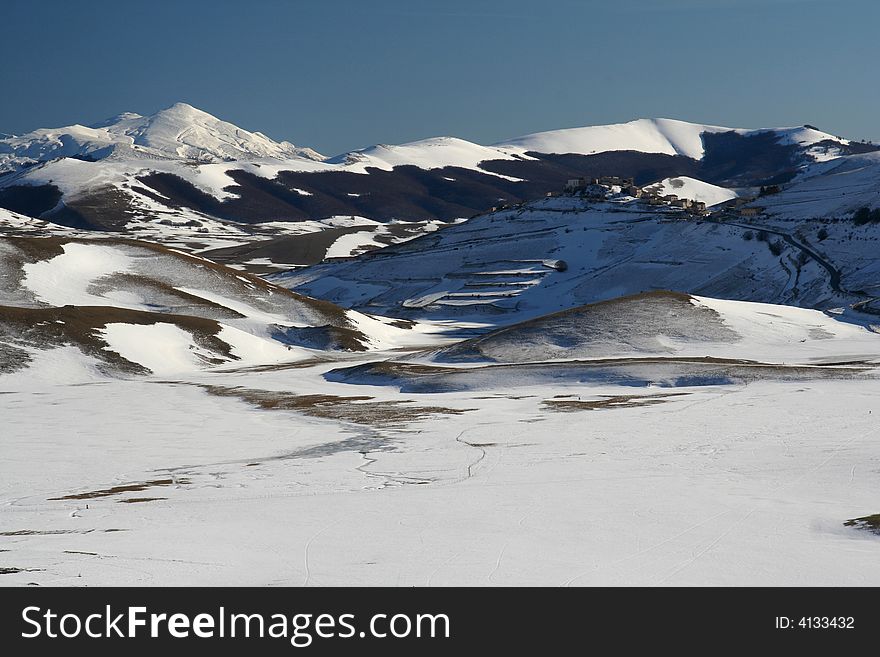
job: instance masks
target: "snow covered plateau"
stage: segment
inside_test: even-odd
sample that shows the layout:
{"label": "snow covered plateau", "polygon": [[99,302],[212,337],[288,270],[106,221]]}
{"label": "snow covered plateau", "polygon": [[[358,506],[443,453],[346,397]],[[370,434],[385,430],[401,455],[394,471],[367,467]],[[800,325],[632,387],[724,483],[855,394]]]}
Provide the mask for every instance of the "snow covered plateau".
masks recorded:
{"label": "snow covered plateau", "polygon": [[235,126],[180,103],[151,117],[128,113],[103,122],[0,138],[0,586],[193,585],[589,586],[594,585],[880,585],[880,423],[880,250],[880,155],[874,146],[828,135],[811,127],[743,130],[657,119],[534,134],[485,146],[446,136],[398,146],[380,145],[330,157]]}

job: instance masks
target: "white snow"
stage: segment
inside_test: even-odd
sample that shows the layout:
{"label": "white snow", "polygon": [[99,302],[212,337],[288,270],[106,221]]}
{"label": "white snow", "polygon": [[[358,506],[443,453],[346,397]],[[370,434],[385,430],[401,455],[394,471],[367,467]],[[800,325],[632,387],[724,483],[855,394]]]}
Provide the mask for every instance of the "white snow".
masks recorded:
{"label": "white snow", "polygon": [[107,376],[98,368],[96,359],[85,354],[77,347],[66,345],[51,349],[27,349],[30,357],[26,372],[21,374],[0,376],[0,391],[6,384],[18,391],[38,391],[51,389],[56,386],[77,386],[87,384],[103,384],[107,382]]}
{"label": "white snow", "polygon": [[304,349],[296,347],[286,347],[276,341],[263,338],[230,326],[222,326],[217,337],[231,346],[231,352],[238,360],[235,364],[264,364],[285,361],[291,361],[312,356],[310,352]]}
{"label": "white snow", "polygon": [[[126,359],[150,369],[155,375],[164,376],[194,371],[206,367],[211,359],[217,359],[222,355],[198,345],[189,332],[173,324],[165,323],[138,325],[123,323],[110,323],[101,333],[108,345],[107,349],[117,353]],[[255,336],[230,326],[222,326],[217,338],[230,345],[232,355],[237,359],[229,361],[237,366],[252,364],[264,364],[305,358],[311,355],[306,350],[297,348],[287,349],[280,343]]]}
{"label": "white snow", "polygon": [[145,366],[157,375],[167,375],[197,369],[204,364],[206,359],[215,355],[197,347],[190,333],[173,324],[161,323],[146,325],[137,325],[122,323],[111,323],[101,332],[108,345],[107,349],[117,353],[127,360]]}
{"label": "white snow", "polygon": [[63,245],[64,253],[47,260],[23,265],[24,277],[22,283],[28,289],[41,301],[47,304],[56,306],[73,305],[87,306],[92,305],[107,305],[107,299],[93,294],[88,291],[92,283],[101,277],[130,270],[133,261],[118,249],[100,245],[71,242]]}
{"label": "white snow", "polygon": [[[877,380],[777,382],[657,390],[563,383],[521,388],[509,377],[481,392],[405,395],[393,389],[332,384],[320,378],[327,364],[308,368],[258,373],[210,373],[161,385],[153,380],[110,380],[100,385],[26,387],[22,375],[0,376],[4,400],[3,462],[0,466],[0,522],[6,531],[29,530],[29,534],[1,537],[0,565],[38,569],[4,576],[4,584],[103,585],[556,585],[872,585],[880,583],[876,567],[876,537],[843,526],[844,520],[876,513],[877,428],[873,416],[880,390]],[[211,397],[193,383],[303,394],[372,395],[379,401],[476,409],[460,415],[433,415],[398,428],[350,424],[289,411],[263,411],[233,397]],[[683,392],[656,405],[638,404],[567,413],[551,410],[545,399],[601,400],[604,395],[650,395]],[[136,492],[66,500],[53,498],[166,479]]]}
{"label": "white snow", "polygon": [[201,298],[239,313],[251,320],[255,320],[259,323],[295,326],[306,326],[306,324],[292,321],[278,313],[267,312],[239,299],[233,299],[211,291],[183,286],[175,288],[187,294]]}
{"label": "white snow", "polygon": [[380,248],[384,245],[376,241],[376,236],[381,233],[378,231],[374,232],[370,231],[359,231],[342,235],[332,243],[323,258],[328,259],[351,256],[361,251],[366,247]]}

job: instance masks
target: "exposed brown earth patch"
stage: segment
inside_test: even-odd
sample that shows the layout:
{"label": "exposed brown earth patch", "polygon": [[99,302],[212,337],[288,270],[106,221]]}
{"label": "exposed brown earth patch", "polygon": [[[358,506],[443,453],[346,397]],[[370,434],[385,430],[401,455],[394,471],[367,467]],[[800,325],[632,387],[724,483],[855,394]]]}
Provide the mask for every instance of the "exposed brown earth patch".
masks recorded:
{"label": "exposed brown earth patch", "polygon": [[38,572],[43,571],[43,569],[31,568],[0,567],[0,575],[21,573],[22,572]]}
{"label": "exposed brown earth patch", "polygon": [[267,258],[275,262],[291,265],[313,265],[322,262],[329,248],[341,237],[348,234],[373,230],[373,226],[354,226],[329,228],[315,232],[280,237],[239,246],[222,248],[204,252],[205,257],[225,263],[237,263],[260,258]]}
{"label": "exposed brown earth patch", "polygon": [[354,396],[344,397],[333,395],[298,395],[280,391],[273,391],[199,384],[208,393],[216,396],[237,398],[263,409],[296,411],[314,417],[344,421],[373,426],[392,426],[426,419],[435,415],[459,415],[474,409],[458,409],[436,406],[412,406],[412,400],[388,401],[369,401],[375,398],[368,396]]}
{"label": "exposed brown earth patch", "polygon": [[50,501],[67,500],[77,500],[94,499],[106,497],[128,492],[140,492],[151,488],[169,486],[181,484],[188,484],[189,480],[183,478],[175,479],[168,478],[121,485],[103,489],[81,493],[67,495],[59,497],[49,498]]}
{"label": "exposed brown earth patch", "polygon": [[877,535],[880,535],[880,514],[873,514],[873,515],[852,519],[845,521],[843,526],[852,527],[861,530],[870,532]]}
{"label": "exposed brown earth patch", "polygon": [[597,400],[588,400],[556,398],[544,400],[543,404],[553,410],[566,412],[620,408],[629,408],[656,405],[664,403],[671,397],[685,396],[690,393],[665,393],[667,394],[604,396]]}
{"label": "exposed brown earth patch", "polygon": [[54,535],[77,534],[88,534],[97,531],[105,533],[128,531],[124,529],[112,528],[110,529],[98,530],[94,529],[78,530],[17,530],[0,532],[0,536],[5,537],[30,536],[43,536]]}
{"label": "exposed brown earth patch", "polygon": [[224,372],[245,373],[254,373],[276,371],[281,371],[293,369],[303,369],[331,362],[325,359],[318,357],[314,357],[298,361],[278,363],[273,363],[262,365],[223,369]]}

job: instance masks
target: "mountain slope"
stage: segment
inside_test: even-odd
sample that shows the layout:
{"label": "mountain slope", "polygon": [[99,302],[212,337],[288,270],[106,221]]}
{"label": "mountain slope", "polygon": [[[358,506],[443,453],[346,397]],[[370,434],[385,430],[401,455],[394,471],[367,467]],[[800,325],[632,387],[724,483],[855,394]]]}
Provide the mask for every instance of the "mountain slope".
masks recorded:
{"label": "mountain slope", "polygon": [[598,202],[569,197],[540,200],[514,209],[483,215],[410,242],[365,255],[351,262],[331,263],[272,277],[277,281],[309,295],[329,299],[341,305],[392,316],[472,319],[498,325],[612,297],[660,289],[673,289],[703,296],[829,308],[857,301],[857,297],[834,289],[829,273],[816,260],[801,255],[801,250],[776,236],[756,238],[757,229],[739,221],[730,225],[651,207],[634,201]]}

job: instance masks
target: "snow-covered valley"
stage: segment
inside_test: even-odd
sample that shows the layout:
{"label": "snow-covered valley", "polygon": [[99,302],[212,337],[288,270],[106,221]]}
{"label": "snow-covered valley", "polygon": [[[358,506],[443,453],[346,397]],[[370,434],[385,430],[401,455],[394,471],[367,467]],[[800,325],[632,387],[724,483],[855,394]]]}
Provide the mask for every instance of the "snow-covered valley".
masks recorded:
{"label": "snow-covered valley", "polygon": [[292,369],[216,373],[165,379],[59,381],[60,362],[47,362],[41,386],[12,375],[2,377],[4,441],[0,546],[5,585],[187,584],[284,585],[875,585],[877,537],[844,525],[847,520],[876,514],[876,406],[880,385],[875,378],[765,380],[742,384],[643,388],[564,381],[522,386],[505,374],[476,391],[420,394],[326,382],[321,373],[351,360]]}

